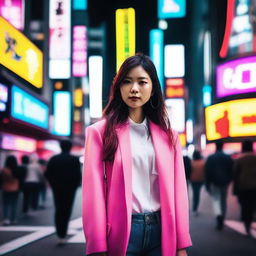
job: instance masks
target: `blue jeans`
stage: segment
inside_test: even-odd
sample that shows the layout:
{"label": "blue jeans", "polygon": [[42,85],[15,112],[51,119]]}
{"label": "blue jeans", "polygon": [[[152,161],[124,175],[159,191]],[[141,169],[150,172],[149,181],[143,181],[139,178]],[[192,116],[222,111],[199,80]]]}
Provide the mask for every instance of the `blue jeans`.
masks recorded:
{"label": "blue jeans", "polygon": [[146,213],[132,214],[132,221],[130,237],[127,250],[126,256],[161,256],[161,217],[160,212]]}

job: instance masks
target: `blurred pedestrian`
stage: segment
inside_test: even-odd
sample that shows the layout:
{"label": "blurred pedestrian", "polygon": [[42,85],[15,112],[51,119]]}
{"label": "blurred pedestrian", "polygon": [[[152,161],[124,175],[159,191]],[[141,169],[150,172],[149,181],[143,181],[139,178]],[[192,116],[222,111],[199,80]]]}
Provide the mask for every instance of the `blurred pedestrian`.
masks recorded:
{"label": "blurred pedestrian", "polygon": [[251,236],[251,224],[253,220],[253,216],[256,211],[256,155],[253,151],[253,142],[248,140],[244,140],[242,144],[242,150],[243,154],[235,161],[234,170],[234,194],[237,195],[241,208],[241,218],[244,223],[245,229],[247,234]]}
{"label": "blurred pedestrian", "polygon": [[188,185],[190,181],[191,173],[191,158],[190,160],[189,156],[185,155],[184,154],[183,159],[185,171],[185,173],[187,184]]}
{"label": "blurred pedestrian", "polygon": [[27,174],[27,166],[29,163],[29,159],[28,155],[23,155],[21,158],[21,164],[22,165],[18,166],[19,179],[20,183],[20,189],[23,193],[25,179]]}
{"label": "blurred pedestrian", "polygon": [[188,201],[184,167],[178,134],[171,129],[155,67],[150,58],[142,54],[137,54],[126,59],[120,68],[112,84],[110,100],[104,111],[104,119],[86,128],[85,157],[83,179],[83,222],[86,241],[86,255],[92,255],[131,256],[135,255],[156,256],[187,256],[186,247],[192,246],[189,231]]}
{"label": "blurred pedestrian", "polygon": [[226,154],[222,151],[223,147],[223,142],[219,141],[216,144],[216,152],[208,157],[206,161],[205,168],[205,182],[207,191],[209,192],[212,198],[213,202],[213,207],[216,217],[216,223],[217,221],[216,228],[218,230],[222,230],[224,222],[226,211],[227,189],[232,179],[232,172],[233,162],[230,156]]}
{"label": "blurred pedestrian", "polygon": [[200,197],[201,189],[204,183],[204,173],[205,163],[204,159],[203,159],[200,151],[199,150],[196,150],[193,152],[193,156],[191,166],[191,176],[190,178],[192,187],[193,195],[193,200],[192,209],[194,216],[198,216],[198,209],[200,201]]}
{"label": "blurred pedestrian", "polygon": [[47,168],[47,161],[43,159],[39,159],[38,162],[41,167],[42,175],[40,186],[39,197],[39,207],[42,209],[46,208],[45,207],[46,202],[47,188],[47,183],[46,179],[44,175]]}
{"label": "blurred pedestrian", "polygon": [[18,165],[16,157],[13,155],[11,155],[6,158],[5,162],[4,167],[0,172],[0,179],[2,191],[3,207],[3,215],[4,219],[3,221],[3,225],[15,224],[17,221],[17,205],[19,193],[19,186],[20,188],[19,180],[17,176],[17,171]]}
{"label": "blurred pedestrian", "polygon": [[27,166],[27,174],[25,178],[23,191],[24,195],[23,202],[23,213],[27,215],[28,213],[29,215],[29,210],[33,210],[34,211],[38,209],[39,196],[41,180],[42,180],[42,172],[41,167],[38,162],[38,158],[36,154],[32,154],[29,158],[29,163]]}
{"label": "blurred pedestrian", "polygon": [[73,204],[77,188],[81,185],[81,170],[80,163],[78,157],[71,155],[70,152],[72,147],[72,143],[68,140],[64,140],[60,142],[60,146],[62,151],[60,154],[54,156],[49,160],[45,174],[45,176],[48,180],[53,192],[55,208],[55,224],[56,230],[59,240],[59,244],[63,244],[66,242],[66,238],[68,227],[68,223],[70,219],[72,211]]}

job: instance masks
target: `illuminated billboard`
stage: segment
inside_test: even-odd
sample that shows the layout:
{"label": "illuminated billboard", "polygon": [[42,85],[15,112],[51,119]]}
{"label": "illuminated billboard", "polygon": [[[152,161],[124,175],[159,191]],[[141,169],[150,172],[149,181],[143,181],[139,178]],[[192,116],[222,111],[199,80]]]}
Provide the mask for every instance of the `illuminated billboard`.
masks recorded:
{"label": "illuminated billboard", "polygon": [[164,91],[164,87],[163,68],[163,47],[164,35],[163,30],[159,29],[153,29],[151,30],[150,31],[150,57],[155,65],[160,83],[162,91]]}
{"label": "illuminated billboard", "polygon": [[226,23],[224,36],[221,49],[219,53],[220,57],[224,58],[228,55],[229,56],[233,56],[244,53],[249,52],[256,51],[256,22],[255,17],[256,7],[255,0],[228,0],[227,4]]}
{"label": "illuminated billboard", "polygon": [[50,0],[50,5],[49,9],[50,13],[49,18],[49,30],[50,28],[49,35],[49,77],[53,79],[65,79],[70,78],[71,72],[71,60],[70,62],[71,54],[71,13],[70,0]]}
{"label": "illuminated billboard", "polygon": [[15,150],[27,152],[31,153],[36,151],[37,145],[37,141],[34,139],[21,136],[19,136],[11,134],[3,133],[1,137],[2,137],[1,144],[1,148],[4,149],[11,150]]}
{"label": "illuminated billboard", "polygon": [[87,8],[87,0],[73,0],[73,9],[76,10],[86,10]]}
{"label": "illuminated billboard", "polygon": [[36,87],[40,89],[43,85],[43,55],[41,51],[26,37],[18,30],[9,23],[4,18],[0,17],[0,64],[1,64],[21,77]]}
{"label": "illuminated billboard", "polygon": [[234,137],[256,136],[256,98],[252,98],[248,99],[234,100],[217,104],[210,106],[205,109],[206,134],[208,140],[216,140],[221,138]]}
{"label": "illuminated billboard", "polygon": [[78,25],[73,27],[73,42],[72,61],[72,75],[75,77],[82,77],[87,75],[87,31],[86,26],[80,25]]}
{"label": "illuminated billboard", "polygon": [[158,0],[158,17],[159,19],[174,18],[181,18],[185,16],[186,14],[186,0]]}
{"label": "illuminated billboard", "polygon": [[116,12],[116,51],[117,71],[125,59],[135,54],[135,11],[132,7],[127,9],[117,9]]}
{"label": "illuminated billboard", "polygon": [[67,91],[55,91],[53,94],[53,103],[54,117],[54,121],[53,134],[65,136],[70,136],[71,134],[71,120],[72,102],[71,93]]}
{"label": "illuminated billboard", "polygon": [[20,30],[23,30],[24,26],[24,0],[0,0],[0,16],[4,17],[7,21],[11,23],[14,27]]}
{"label": "illuminated billboard", "polygon": [[222,97],[237,94],[256,92],[256,56],[252,56],[250,57],[245,57],[234,60],[229,61],[217,66],[217,73],[216,71],[217,79],[217,92],[216,90],[217,97]]}
{"label": "illuminated billboard", "polygon": [[166,98],[183,98],[185,95],[184,79],[180,78],[170,78],[166,80]]}
{"label": "illuminated billboard", "polygon": [[8,95],[8,87],[5,85],[1,83],[0,84],[0,112],[2,112],[6,111],[7,107]]}
{"label": "illuminated billboard", "polygon": [[168,113],[172,128],[176,131],[180,133],[183,133],[185,130],[185,103],[184,99],[166,99],[165,102],[167,109]]}
{"label": "illuminated billboard", "polygon": [[180,44],[169,44],[171,45],[166,45],[164,51],[165,57],[164,55],[165,60],[164,65],[164,71],[165,77],[169,78],[184,77],[185,73],[185,50],[184,45]]}
{"label": "illuminated billboard", "polygon": [[49,111],[49,107],[44,103],[35,97],[31,95],[25,91],[14,85],[11,90],[11,116],[16,119],[32,124],[41,128],[47,129],[48,127]]}
{"label": "illuminated billboard", "polygon": [[90,117],[93,118],[101,118],[102,116],[102,91],[103,71],[103,60],[102,56],[90,56],[89,59],[89,101]]}

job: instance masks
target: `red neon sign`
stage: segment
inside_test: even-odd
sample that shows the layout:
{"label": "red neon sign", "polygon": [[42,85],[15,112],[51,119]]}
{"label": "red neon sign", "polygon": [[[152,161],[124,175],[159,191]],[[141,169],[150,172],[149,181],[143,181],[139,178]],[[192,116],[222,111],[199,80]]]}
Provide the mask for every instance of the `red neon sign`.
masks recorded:
{"label": "red neon sign", "polygon": [[227,9],[226,22],[224,38],[222,44],[221,51],[220,49],[219,55],[221,58],[225,58],[227,55],[229,41],[231,33],[232,25],[234,14],[234,6],[235,0],[228,0],[227,3]]}

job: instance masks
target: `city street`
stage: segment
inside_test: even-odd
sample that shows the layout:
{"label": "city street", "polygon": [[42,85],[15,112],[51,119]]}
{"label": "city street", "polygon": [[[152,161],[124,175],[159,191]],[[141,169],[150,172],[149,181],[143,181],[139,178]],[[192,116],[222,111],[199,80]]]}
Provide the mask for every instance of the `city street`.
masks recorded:
{"label": "city street", "polygon": [[[57,239],[54,232],[53,221],[53,211],[51,194],[49,190],[47,208],[35,212],[27,217],[20,217],[18,226],[0,226],[0,255],[13,256],[23,256],[27,255],[34,256],[66,256],[70,255],[75,256],[85,255],[85,246],[81,220],[81,206],[80,202],[81,198],[81,191],[79,190],[77,194],[75,205],[73,210],[72,219],[69,226],[69,232],[67,244],[62,246],[57,246]],[[215,224],[215,220],[211,210],[212,209],[208,194],[203,190],[201,203],[199,209],[199,217],[191,216],[191,234],[193,242],[193,247],[189,248],[189,256],[256,256],[256,221],[254,224],[254,228],[253,232],[254,238],[249,238],[243,234],[243,226],[239,220],[238,207],[236,200],[233,196],[229,195],[227,219],[225,223],[225,227],[223,231],[216,231],[214,228]]]}

